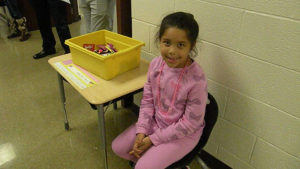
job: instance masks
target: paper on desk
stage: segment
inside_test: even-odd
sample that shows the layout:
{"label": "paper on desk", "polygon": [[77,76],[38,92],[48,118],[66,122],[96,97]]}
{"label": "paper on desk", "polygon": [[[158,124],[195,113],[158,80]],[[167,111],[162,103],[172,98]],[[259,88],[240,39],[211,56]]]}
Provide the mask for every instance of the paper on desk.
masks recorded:
{"label": "paper on desk", "polygon": [[[86,70],[75,64],[74,64],[77,68],[85,74],[90,78],[93,80],[97,83],[98,81],[96,78],[96,77]],[[70,60],[72,59],[63,61],[61,62],[65,65],[73,64],[72,60]]]}
{"label": "paper on desk", "polygon": [[92,86],[97,83],[92,79],[89,77],[78,68],[72,63],[73,64],[67,64],[67,65],[62,62],[56,62],[54,65],[60,70],[75,84],[81,89],[84,89],[88,87]]}

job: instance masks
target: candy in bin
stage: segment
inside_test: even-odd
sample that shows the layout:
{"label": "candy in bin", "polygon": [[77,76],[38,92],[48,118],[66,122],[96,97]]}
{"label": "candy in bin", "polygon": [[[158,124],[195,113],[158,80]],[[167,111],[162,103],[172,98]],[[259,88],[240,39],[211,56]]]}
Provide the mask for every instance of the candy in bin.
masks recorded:
{"label": "candy in bin", "polygon": [[103,51],[102,49],[97,49],[99,50],[94,50],[95,53],[101,54]]}
{"label": "candy in bin", "polygon": [[83,44],[83,48],[87,49],[91,51],[94,51],[95,49],[95,44]]}
{"label": "candy in bin", "polygon": [[103,56],[106,56],[114,53],[117,52],[117,51],[112,44],[108,43],[109,44],[105,45],[101,44],[96,46],[100,49],[98,49],[94,50],[94,52],[99,54]]}
{"label": "candy in bin", "polygon": [[104,50],[102,51],[107,51],[108,50],[105,45],[100,44],[102,45],[97,45],[98,48]]}
{"label": "candy in bin", "polygon": [[109,43],[107,44],[109,48],[113,50],[115,52],[117,52],[116,48],[114,48],[113,44]]}

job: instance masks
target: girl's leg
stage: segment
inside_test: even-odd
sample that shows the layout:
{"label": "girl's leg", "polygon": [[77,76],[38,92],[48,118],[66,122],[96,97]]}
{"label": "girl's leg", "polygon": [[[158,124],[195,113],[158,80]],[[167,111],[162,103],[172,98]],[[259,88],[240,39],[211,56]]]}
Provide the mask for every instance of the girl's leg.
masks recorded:
{"label": "girl's leg", "polygon": [[136,133],[136,129],[135,124],[133,124],[117,137],[113,140],[112,145],[112,149],[114,152],[116,154],[122,158],[136,162],[137,159],[132,155],[129,155],[129,152],[132,150],[135,139]]}
{"label": "girl's leg", "polygon": [[166,168],[175,162],[179,160],[191,151],[196,145],[198,141],[197,139],[189,137],[183,137],[185,138],[175,140],[170,142],[161,144],[157,146],[153,146],[142,155],[142,156],[137,162],[135,166],[135,169],[164,169]]}

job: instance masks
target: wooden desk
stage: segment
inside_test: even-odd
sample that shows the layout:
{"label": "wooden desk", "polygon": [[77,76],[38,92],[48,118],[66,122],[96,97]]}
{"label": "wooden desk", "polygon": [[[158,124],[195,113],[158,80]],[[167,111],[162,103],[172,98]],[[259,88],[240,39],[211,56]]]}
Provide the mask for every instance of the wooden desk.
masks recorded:
{"label": "wooden desk", "polygon": [[140,66],[135,69],[131,70],[120,75],[109,81],[104,80],[96,76],[95,76],[98,81],[95,85],[84,89],[80,89],[71,79],[59,69],[55,65],[55,63],[60,62],[71,59],[71,54],[63,55],[49,59],[49,63],[58,73],[58,79],[63,108],[65,115],[65,129],[68,130],[69,126],[67,115],[65,107],[65,96],[63,82],[64,78],[74,88],[90,103],[96,105],[98,113],[98,117],[100,133],[101,140],[100,145],[103,151],[105,165],[105,169],[108,169],[107,159],[106,142],[105,126],[104,115],[104,103],[110,102],[127,94],[136,92],[142,89],[147,79],[147,74],[149,63],[145,60],[141,59]]}

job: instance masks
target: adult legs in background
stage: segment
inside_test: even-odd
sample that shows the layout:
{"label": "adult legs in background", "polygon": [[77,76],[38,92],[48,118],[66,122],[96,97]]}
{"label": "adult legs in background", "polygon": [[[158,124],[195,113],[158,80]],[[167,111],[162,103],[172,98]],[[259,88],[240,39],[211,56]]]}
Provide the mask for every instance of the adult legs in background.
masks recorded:
{"label": "adult legs in background", "polygon": [[5,0],[5,4],[6,4],[9,11],[11,15],[14,19],[19,19],[23,17],[23,16],[19,9],[17,5],[17,0]]}
{"label": "adult legs in background", "polygon": [[109,0],[108,3],[107,15],[108,21],[108,25],[107,29],[111,31],[113,30],[114,18],[115,10],[116,0]]}
{"label": "adult legs in background", "polygon": [[70,51],[69,47],[68,46],[64,44],[65,40],[71,38],[71,36],[67,22],[66,11],[66,5],[68,4],[59,0],[31,0],[31,3],[36,13],[38,24],[43,41],[43,50],[32,57],[35,59],[37,59],[56,53],[55,48],[55,44],[56,44],[51,25],[51,15],[53,19],[54,20],[57,32],[62,46],[65,51],[65,53],[69,53]]}
{"label": "adult legs in background", "polygon": [[64,43],[67,39],[71,38],[71,36],[67,21],[66,10],[66,3],[63,2],[59,0],[48,0],[49,8],[50,8],[50,12],[55,23],[56,28],[60,41],[61,44],[65,52],[66,53],[70,53],[70,51],[69,46],[68,46]]}
{"label": "adult legs in background", "polygon": [[25,17],[23,17],[23,16],[19,9],[17,5],[17,1],[15,0],[6,0],[5,2],[10,13],[13,19],[12,23],[10,23],[11,27],[10,28],[11,33],[8,37],[9,39],[12,38],[16,37],[21,36],[20,41],[24,41],[28,39],[31,35],[28,30],[27,27],[27,21]]}
{"label": "adult legs in background", "polygon": [[91,32],[92,32],[103,29],[108,29],[108,18],[107,11],[108,5],[107,0],[92,0],[90,4],[91,10]]}
{"label": "adult legs in background", "polygon": [[56,44],[54,36],[52,30],[51,26],[51,22],[49,6],[47,0],[30,0],[31,3],[36,14],[37,20],[38,25],[43,42],[42,47],[42,51],[34,56],[35,60],[36,59],[52,54],[56,53],[55,48],[55,44]]}
{"label": "adult legs in background", "polygon": [[149,149],[142,155],[140,159],[138,159],[133,156],[128,154],[132,149],[135,139],[136,134],[135,132],[136,130],[135,125],[132,125],[122,133],[113,141],[112,146],[113,151],[119,156],[125,159],[130,160],[136,162],[135,169],[163,169],[169,166],[175,162],[179,160],[191,151],[196,145],[198,141],[190,137],[186,137],[161,144],[157,146],[153,146]]}
{"label": "adult legs in background", "polygon": [[85,29],[85,33],[87,33],[91,32],[91,9],[89,3],[90,5],[90,0],[79,0],[79,7],[84,17],[84,23]]}
{"label": "adult legs in background", "polygon": [[113,16],[111,16],[114,10],[114,0],[80,0],[80,8],[84,16],[85,22],[86,33],[97,31],[103,29],[112,30],[112,22]]}

